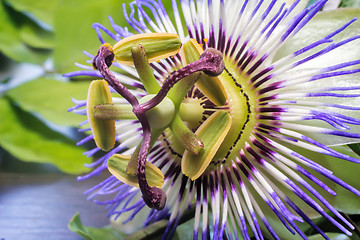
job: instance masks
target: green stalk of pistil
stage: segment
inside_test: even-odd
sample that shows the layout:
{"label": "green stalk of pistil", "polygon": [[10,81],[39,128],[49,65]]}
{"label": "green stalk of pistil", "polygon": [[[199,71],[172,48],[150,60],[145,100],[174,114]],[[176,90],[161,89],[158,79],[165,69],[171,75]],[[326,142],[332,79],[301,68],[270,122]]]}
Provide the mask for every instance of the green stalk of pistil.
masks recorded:
{"label": "green stalk of pistil", "polygon": [[[168,94],[168,98],[173,101],[175,108],[175,116],[169,126],[175,137],[190,153],[197,154],[204,147],[201,141],[184,123],[177,112],[179,111],[182,101],[188,92],[194,85],[201,73],[195,73],[184,78],[173,87]],[[153,74],[147,58],[145,49],[140,45],[137,46],[132,48],[132,53],[135,67],[139,75],[139,77],[146,90],[149,94],[155,94],[161,89]],[[132,155],[132,156],[127,167],[127,173],[135,175],[137,172],[137,161],[141,143],[141,141]],[[150,150],[160,135],[165,129],[152,130],[151,135]]]}

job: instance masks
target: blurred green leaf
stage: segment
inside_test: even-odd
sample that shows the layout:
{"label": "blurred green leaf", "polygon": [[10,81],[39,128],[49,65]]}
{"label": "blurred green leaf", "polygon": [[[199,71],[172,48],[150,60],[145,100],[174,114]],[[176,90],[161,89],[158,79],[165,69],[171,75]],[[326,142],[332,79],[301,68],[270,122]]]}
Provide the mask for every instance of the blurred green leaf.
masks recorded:
{"label": "blurred green leaf", "polygon": [[0,89],[2,88],[1,84],[6,83],[7,83],[11,76],[16,64],[13,60],[3,55],[0,50]]}
{"label": "blurred green leaf", "polygon": [[32,162],[42,162],[51,163],[58,167],[62,171],[73,174],[78,174],[88,170],[82,165],[87,162],[91,161],[82,154],[83,149],[75,145],[75,143],[58,133],[52,130],[43,123],[33,116],[12,105],[7,99],[2,98],[0,101],[0,114],[1,118],[0,131],[0,146],[21,160]]}
{"label": "blurred green leaf", "polygon": [[54,46],[54,33],[50,31],[45,30],[33,22],[31,21],[27,21],[21,26],[20,31],[20,37],[23,42],[28,45],[32,47],[37,48],[52,49]]}
{"label": "blurred green leaf", "polygon": [[[350,239],[347,235],[339,233],[324,233],[330,238],[328,239],[335,240],[350,240]],[[325,239],[319,234],[318,234],[308,237],[308,240],[321,240]]]}
{"label": "blurred green leaf", "polygon": [[162,234],[166,228],[166,227],[169,222],[169,221],[164,219],[159,221],[158,221],[138,231],[131,235],[124,238],[124,240],[142,240],[150,238],[154,238],[154,234],[155,236],[159,234],[162,235]]}
{"label": "blurred green leaf", "polygon": [[[111,15],[116,23],[121,26],[126,24],[122,10],[122,3],[127,3],[133,0],[120,1],[116,0],[106,0],[102,1],[94,0],[89,0],[85,1],[81,0],[64,0],[57,9],[55,16],[55,33],[56,35],[54,59],[55,68],[62,73],[78,70],[74,65],[75,62],[83,63],[88,59],[83,53],[84,50],[95,55],[101,44],[94,29],[92,29],[92,24],[98,22],[111,30],[111,26],[108,17]],[[112,45],[116,42],[103,33],[104,39]]]}
{"label": "blurred green leaf", "polygon": [[341,7],[348,7],[359,8],[360,6],[360,1],[358,0],[342,0],[340,6]]}
{"label": "blurred green leaf", "polygon": [[57,124],[62,125],[78,126],[78,124],[86,119],[86,117],[75,114],[71,112],[67,112],[67,109],[75,105],[71,101],[72,97],[79,100],[85,100],[87,96],[87,91],[90,83],[86,81],[82,82],[63,82],[44,77],[23,84],[13,89],[9,90],[6,94],[24,110],[37,113],[46,119]]}
{"label": "blurred green leaf", "polygon": [[46,50],[39,49],[35,49],[30,47],[21,41],[20,32],[18,28],[21,24],[20,24],[24,17],[20,14],[5,6],[3,2],[0,2],[0,50],[3,54],[12,59],[19,62],[26,62],[38,64],[41,64],[49,57],[50,51]]}
{"label": "blurred green leaf", "polygon": [[[145,240],[149,239],[158,240],[162,239],[162,237],[170,221],[166,219],[162,219],[149,225],[130,235],[124,238],[123,240]],[[175,232],[173,237],[170,239],[179,240],[177,239],[188,240],[193,239],[194,220],[194,216],[195,212],[194,209],[189,211],[185,211],[183,215]],[[209,216],[211,222],[211,212]],[[201,239],[201,233],[200,236]]]}
{"label": "blurred green leaf", "polygon": [[[326,160],[330,167],[329,170],[333,171],[333,175],[334,175],[355,188],[360,190],[360,182],[358,177],[360,172],[360,164],[355,163],[344,160],[331,157],[327,156]],[[360,214],[360,202],[359,197],[349,191],[338,185],[333,189],[337,194],[332,204],[335,208],[342,212],[350,214]],[[345,146],[337,146],[332,148],[337,151],[355,158],[359,158],[359,156],[352,151],[349,147]]]}
{"label": "blurred green leaf", "polygon": [[117,231],[110,226],[105,226],[107,227],[101,228],[87,227],[83,225],[80,218],[79,213],[76,213],[74,217],[71,220],[68,225],[68,227],[71,231],[76,233],[83,237],[86,240],[104,240],[102,239],[111,240],[117,240],[122,239],[126,235],[122,233]]}
{"label": "blurred green leaf", "polygon": [[[173,240],[189,240],[193,239],[194,227],[194,219],[192,219],[178,226],[176,230],[174,235]],[[200,232],[198,238],[199,239],[201,239],[201,231],[198,232]]]}
{"label": "blurred green leaf", "polygon": [[308,4],[306,5],[309,6],[313,4],[318,1],[320,0],[309,0]]}
{"label": "blurred green leaf", "polygon": [[16,10],[36,19],[37,19],[51,26],[53,25],[53,18],[56,7],[57,7],[60,0],[35,0],[37,1],[31,0],[4,0]]}
{"label": "blurred green leaf", "polygon": [[355,144],[350,144],[348,145],[356,154],[360,156],[360,143],[353,143]]}
{"label": "blurred green leaf", "polygon": [[[195,238],[193,237],[194,231],[194,218],[192,218],[192,219],[182,224],[177,227],[174,234],[171,239],[174,240],[191,240]],[[161,232],[158,236],[153,239],[155,240],[161,240],[163,232]],[[202,234],[200,230],[199,233],[198,239],[202,239]],[[146,238],[142,238],[143,240],[148,239]],[[126,240],[128,239],[123,239]]]}
{"label": "blurred green leaf", "polygon": [[[360,164],[341,159],[316,152],[309,151],[305,149],[294,148],[295,151],[304,156],[312,160],[333,172],[333,175],[357,189],[360,189],[360,182],[358,177],[360,170]],[[308,181],[325,199],[339,211],[349,214],[360,214],[360,201],[358,196],[339,185],[321,174],[307,168],[306,168],[309,172],[320,180],[329,187],[336,192],[336,196],[331,195],[317,185],[312,184],[312,182]],[[337,146],[332,146],[331,148],[341,153],[356,158],[360,158],[346,145],[339,145]],[[315,217],[308,211],[310,206],[305,206],[299,201],[294,202],[311,218]]]}

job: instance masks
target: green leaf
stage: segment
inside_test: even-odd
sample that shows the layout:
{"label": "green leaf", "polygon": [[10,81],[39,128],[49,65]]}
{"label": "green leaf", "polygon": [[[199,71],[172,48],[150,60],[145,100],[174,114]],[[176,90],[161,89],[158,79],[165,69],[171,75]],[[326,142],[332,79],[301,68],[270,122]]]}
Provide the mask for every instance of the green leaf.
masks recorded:
{"label": "green leaf", "polygon": [[[55,46],[54,61],[55,67],[59,72],[64,73],[80,69],[74,66],[74,62],[84,63],[88,58],[82,53],[84,50],[95,55],[101,44],[94,29],[92,29],[92,24],[97,22],[112,30],[108,17],[110,15],[112,16],[116,24],[123,27],[126,23],[122,11],[122,3],[128,3],[133,0],[120,1],[116,0],[106,0],[102,1],[94,0],[89,0],[85,1],[81,0],[64,0],[58,7],[55,14],[55,21],[54,25],[56,37]],[[112,45],[114,45],[115,41],[103,34],[104,39]]]}
{"label": "green leaf", "polygon": [[37,1],[29,0],[5,0],[5,1],[18,11],[33,17],[45,23],[51,25],[49,26],[53,25],[53,18],[56,7],[57,7],[60,0],[35,0]]}
{"label": "green leaf", "polygon": [[[150,225],[131,235],[123,239],[126,240],[143,240],[147,239],[155,237],[153,236],[155,235],[162,234],[168,223],[168,222],[169,221],[164,219],[156,222]],[[162,231],[158,232],[160,231],[158,230],[164,230]]]}
{"label": "green leaf", "polygon": [[[173,240],[191,240],[193,239],[194,225],[194,219],[192,219],[178,226],[176,230],[174,235]],[[199,239],[201,239],[201,233],[200,231],[200,235]]]}
{"label": "green leaf", "polygon": [[[360,182],[358,177],[360,170],[360,164],[333,157],[320,153],[310,151],[306,149],[292,147],[293,150],[307,158],[312,160],[333,172],[333,175],[355,188],[360,190]],[[354,194],[321,174],[307,168],[306,168],[310,173],[316,177],[333,190],[337,196],[333,196],[317,185],[313,184],[311,181],[304,178],[307,182],[333,206],[339,211],[349,214],[360,214],[360,197]],[[360,158],[346,145],[332,146],[331,148],[338,152],[354,158]],[[309,211],[310,207],[306,204],[298,199],[295,202],[300,208],[303,211],[311,218],[319,216],[317,212],[314,216],[314,211]]]}
{"label": "green leaf", "polygon": [[86,240],[104,240],[102,239],[111,240],[117,240],[122,239],[126,235],[122,233],[117,231],[110,226],[102,227],[104,228],[87,227],[83,225],[80,218],[79,213],[76,213],[75,215],[70,221],[68,225],[69,230],[78,234]]}
{"label": "green leaf", "polygon": [[358,155],[360,156],[360,143],[353,143],[355,144],[350,144],[348,145],[351,149],[352,150]]}
{"label": "green leaf", "polygon": [[[1,84],[6,83],[8,83],[15,69],[16,63],[11,59],[5,56],[0,52],[0,74],[1,72],[0,79],[0,89],[2,88]],[[0,91],[2,91],[1,89]],[[2,95],[1,93],[0,95]]]}
{"label": "green leaf", "polygon": [[[334,175],[355,188],[360,190],[360,182],[358,177],[360,172],[360,164],[355,163],[344,160],[331,157],[327,156],[326,161],[330,166],[329,170],[333,171],[333,175]],[[334,199],[332,204],[336,209],[345,213],[352,214],[360,214],[360,198],[354,194],[340,186],[336,185],[335,189],[332,189],[337,193],[337,197],[331,197]],[[355,158],[359,158],[359,156],[352,151],[349,147],[345,146],[337,146],[332,148],[337,151]]]}
{"label": "green leaf", "polygon": [[44,77],[23,84],[13,89],[9,90],[6,94],[24,110],[26,111],[35,112],[50,121],[60,125],[65,125],[76,126],[82,121],[86,120],[86,116],[81,116],[67,111],[67,109],[75,105],[71,102],[71,97],[79,100],[86,99],[88,88],[91,82],[63,82]]}
{"label": "green leaf", "polygon": [[[339,233],[324,233],[330,238],[328,239],[335,240],[350,240],[350,239],[347,235]],[[314,235],[307,238],[310,240],[321,240],[325,239],[319,234]]]}
{"label": "green leaf", "polygon": [[50,129],[46,125],[30,114],[25,112],[18,108],[13,106],[7,99],[2,98],[0,101],[0,114],[1,118],[0,131],[0,146],[16,157],[24,161],[50,163],[56,166],[62,171],[73,174],[78,174],[87,170],[83,165],[84,163],[88,163],[89,159],[82,154],[83,149],[75,145],[75,143],[58,133]]}
{"label": "green leaf", "polygon": [[54,46],[54,33],[50,31],[45,30],[38,25],[31,21],[27,21],[21,26],[20,31],[20,37],[23,42],[28,45],[32,47],[37,48],[52,49]]}
{"label": "green leaf", "polygon": [[317,2],[318,1],[320,0],[309,0],[308,5],[307,3],[307,7]]}
{"label": "green leaf", "polygon": [[41,64],[49,57],[50,51],[46,50],[36,49],[30,47],[23,42],[22,41],[20,35],[19,27],[24,20],[24,16],[18,13],[7,7],[1,2],[0,5],[0,51],[6,56],[16,61],[21,62],[26,62],[38,64]]}
{"label": "green leaf", "polygon": [[[162,239],[162,235],[163,235],[170,221],[166,219],[162,219],[149,225],[130,235],[124,238],[123,240],[145,240],[149,239],[158,240]],[[170,239],[176,240],[180,239],[184,240],[188,240],[193,239],[194,220],[194,216],[195,212],[194,209],[189,211],[185,211],[182,217],[176,230],[175,235]],[[211,212],[209,215],[211,221]],[[200,234],[200,240],[201,238],[201,232]]]}
{"label": "green leaf", "polygon": [[[352,19],[360,16],[360,9],[343,9],[345,8],[331,11],[320,12],[301,30],[278,51],[275,60],[277,60],[290,54],[328,35],[341,27]],[[360,50],[359,46],[360,40],[358,39],[327,53],[300,66],[302,68],[317,68],[326,67],[348,61],[357,60],[360,58]],[[355,36],[360,34],[360,21],[356,21],[340,33],[333,37],[334,42],[339,42],[350,37]],[[319,46],[312,51],[319,50]],[[356,69],[356,66],[351,67]]]}
{"label": "green leaf", "polygon": [[340,6],[341,7],[348,7],[359,8],[360,6],[360,1],[356,0],[342,0]]}

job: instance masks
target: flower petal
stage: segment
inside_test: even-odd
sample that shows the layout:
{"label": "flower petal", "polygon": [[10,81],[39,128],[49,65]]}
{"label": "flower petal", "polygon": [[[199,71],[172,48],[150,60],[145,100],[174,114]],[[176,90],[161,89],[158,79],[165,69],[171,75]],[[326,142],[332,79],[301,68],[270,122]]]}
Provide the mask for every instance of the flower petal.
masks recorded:
{"label": "flower petal", "polygon": [[[354,77],[354,74],[345,75],[325,78],[317,80],[313,80],[309,79],[303,82],[300,89],[294,84],[292,87],[290,82],[288,87],[284,87],[277,96],[282,95],[281,101],[273,101],[272,104],[288,109],[292,108],[295,112],[288,114],[298,115],[304,110],[313,115],[313,117],[306,116],[300,121],[295,122],[305,126],[311,126],[318,127],[323,129],[315,132],[310,129],[305,127],[301,132],[315,140],[326,145],[341,145],[360,142],[360,138],[352,137],[345,135],[344,136],[330,137],[329,133],[325,129],[335,130],[334,126],[329,124],[328,117],[335,121],[338,119],[340,123],[345,124],[342,132],[350,134],[356,134],[360,132],[360,108],[358,104],[360,100],[360,82],[358,78]],[[288,79],[303,75],[314,70],[310,69],[304,69],[302,70],[294,70],[280,75],[278,79]],[[326,121],[320,120],[326,118]],[[283,106],[281,103],[285,103]]]}
{"label": "flower petal", "polygon": [[[301,30],[296,35],[296,36],[286,43],[277,53],[274,60],[280,59],[299,50],[299,46],[306,46],[326,36],[348,23],[350,20],[360,16],[360,9],[339,9],[335,11],[320,12]],[[360,56],[359,40],[345,45],[309,62],[304,64],[301,68],[321,68],[352,60],[358,60]],[[349,26],[344,30],[332,37],[336,41],[342,40],[360,34],[360,21],[356,21]]]}

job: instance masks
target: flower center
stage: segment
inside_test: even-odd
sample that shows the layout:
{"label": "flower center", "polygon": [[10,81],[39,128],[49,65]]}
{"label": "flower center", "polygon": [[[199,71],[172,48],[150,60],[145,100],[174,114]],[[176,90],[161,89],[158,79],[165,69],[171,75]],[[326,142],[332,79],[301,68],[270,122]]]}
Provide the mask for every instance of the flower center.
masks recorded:
{"label": "flower center", "polygon": [[[256,115],[255,116],[256,96],[256,91],[251,88],[248,83],[249,77],[244,73],[240,72],[236,66],[229,60],[225,60],[225,69],[222,74],[218,76],[218,80],[224,87],[227,100],[225,104],[220,106],[213,103],[202,93],[198,89],[194,88],[189,91],[188,95],[183,101],[180,107],[180,111],[181,119],[187,124],[190,129],[195,132],[200,125],[214,113],[218,111],[227,111],[230,115],[232,119],[230,128],[217,151],[215,155],[212,159],[204,174],[215,169],[221,164],[231,164],[240,150],[248,139],[255,125]],[[165,146],[172,154],[177,161],[180,162],[185,150],[176,140],[172,135],[170,131],[166,131],[161,135]]]}
{"label": "flower center", "polygon": [[213,165],[220,163],[231,163],[234,156],[244,145],[247,139],[248,140],[254,126],[255,120],[256,92],[249,87],[248,82],[248,78],[245,74],[238,71],[234,64],[228,61],[225,62],[226,67],[224,72],[219,77],[226,90],[227,97],[228,101],[227,104],[229,108],[229,112],[232,118],[232,122],[231,127],[227,135],[214,158]]}
{"label": "flower center", "polygon": [[[139,101],[134,94],[117,80],[109,69],[113,61],[116,54],[111,46],[107,44],[102,45],[97,54],[93,60],[93,68],[98,69],[110,86],[132,105],[132,111],[141,124],[143,132],[143,139],[129,159],[125,174],[132,175],[137,175],[139,186],[142,193],[144,202],[150,207],[159,210],[164,208],[166,200],[166,194],[162,189],[155,186],[149,186],[146,174],[146,158],[153,143],[165,129],[169,127],[174,135],[183,145],[186,149],[184,162],[188,163],[193,155],[199,155],[195,175],[190,178],[196,179],[205,169],[218,147],[212,149],[215,143],[221,143],[223,138],[228,130],[230,119],[229,114],[224,111],[215,118],[213,118],[215,123],[223,119],[227,120],[224,128],[220,131],[221,141],[213,141],[209,134],[213,131],[204,131],[208,128],[201,128],[201,134],[205,132],[206,146],[202,143],[190,129],[185,126],[178,113],[181,103],[189,90],[198,79],[206,77],[217,77],[224,71],[224,63],[222,54],[215,49],[208,49],[200,55],[198,59],[188,64],[184,67],[173,73],[164,81],[160,90],[153,75],[151,74],[147,56],[148,54],[137,38],[130,42],[130,48],[134,64],[138,72],[140,78],[143,82],[146,89],[151,95],[144,98]],[[102,98],[108,97],[109,92],[101,81],[100,84],[95,84],[90,92],[90,96],[96,96],[92,99],[88,115],[89,121],[93,119],[92,127],[104,129],[104,121],[109,121],[108,116],[100,111],[101,118],[96,118],[92,106],[99,107],[97,103],[109,105],[111,101],[101,101]],[[113,120],[106,127],[113,133]],[[155,56],[158,52],[163,57],[163,51],[155,51]],[[129,47],[124,50],[126,59]],[[100,137],[107,134],[98,131]],[[114,116],[112,107],[109,115]],[[117,173],[116,169],[111,169],[112,172]],[[169,105],[173,109],[169,112]],[[155,121],[159,119],[160,125]],[[101,147],[102,141],[97,145]],[[142,37],[147,39],[148,35]],[[129,43],[126,39],[124,43]],[[106,91],[102,91],[104,86]],[[167,108],[163,111],[162,112],[162,108]],[[150,45],[148,50],[152,49]],[[120,177],[124,172],[119,174]],[[177,84],[181,79],[181,83]],[[155,108],[159,105],[159,109]]]}
{"label": "flower center", "polygon": [[[131,49],[133,62],[141,80],[149,94],[139,100],[124,86],[118,82],[109,69],[116,54],[110,46],[105,44],[99,50],[93,61],[94,68],[98,69],[112,88],[131,104],[133,116],[142,124],[143,136],[142,141],[130,157],[123,157],[113,158],[113,163],[109,165],[112,172],[122,178],[131,180],[132,176],[136,176],[145,201],[148,206],[160,210],[165,206],[166,194],[162,189],[155,186],[150,187],[145,172],[148,153],[157,139],[162,136],[164,145],[175,157],[175,161],[180,164],[183,174],[194,180],[214,169],[220,164],[231,164],[250,136],[255,123],[256,92],[248,84],[249,80],[245,73],[238,70],[229,58],[225,63],[221,53],[215,49],[211,48],[205,50],[193,39],[183,45],[181,51],[181,60],[184,66],[171,74],[160,86],[154,78],[148,62],[148,54],[143,45],[136,43],[140,39],[136,38]],[[128,109],[123,106],[115,106],[109,101],[101,101],[102,94],[96,94],[105,86],[100,82],[92,89],[93,102],[89,106],[94,113],[87,116],[94,122],[93,126],[109,129],[113,127],[113,122],[105,122],[115,120],[117,116],[128,115]],[[118,166],[124,166],[120,162],[128,162],[127,168],[117,172]],[[126,59],[128,46],[124,51]],[[109,147],[113,140],[104,146]],[[104,134],[98,131],[101,138]],[[110,95],[107,90],[105,96]],[[159,182],[158,176],[155,182]]]}
{"label": "flower center", "polygon": [[179,113],[182,120],[187,123],[188,127],[193,131],[195,131],[203,120],[204,111],[206,111],[206,108],[204,107],[203,100],[199,98],[196,98],[193,97],[189,98],[185,98],[180,106],[180,108]]}

